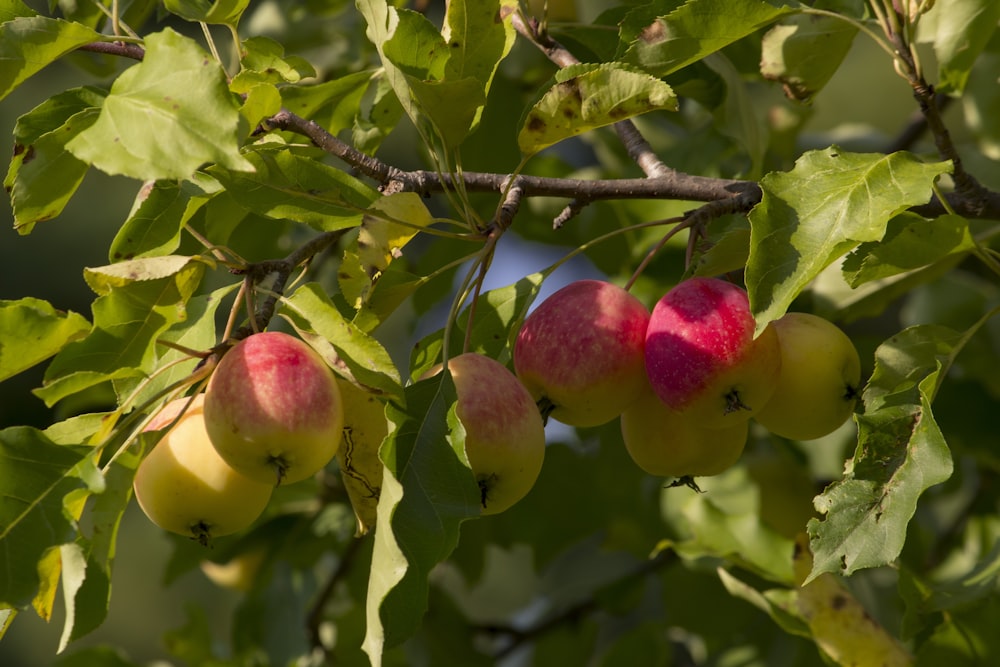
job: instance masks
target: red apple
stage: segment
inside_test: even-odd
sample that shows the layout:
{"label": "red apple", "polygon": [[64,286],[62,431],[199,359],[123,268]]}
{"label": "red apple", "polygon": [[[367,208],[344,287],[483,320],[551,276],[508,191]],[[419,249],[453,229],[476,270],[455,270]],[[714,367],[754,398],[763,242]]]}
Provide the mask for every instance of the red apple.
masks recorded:
{"label": "red apple", "polygon": [[660,299],[653,309],[645,338],[645,362],[650,385],[662,401],[674,410],[694,415],[704,427],[720,428],[748,419],[763,407],[776,389],[781,365],[781,354],[777,334],[771,326],[754,339],[755,323],[745,291],[731,283],[715,278],[696,277],[681,282]]}
{"label": "red apple", "polygon": [[314,350],[298,338],[279,332],[265,332],[249,336],[238,343],[224,355],[213,373],[206,390],[204,410],[208,434],[219,455],[236,470],[251,478],[275,484],[296,482],[311,476],[321,469],[336,455],[342,436],[343,418],[342,399],[331,369]]}
{"label": "red apple", "polygon": [[648,309],[635,297],[617,285],[597,280],[580,280],[563,287],[540,304],[526,319],[516,339],[513,356],[515,373],[541,407],[548,406],[554,419],[573,426],[596,426],[612,420],[637,398],[646,384],[643,350],[646,329],[649,319]]}
{"label": "red apple", "polygon": [[[526,495],[533,486],[541,470],[545,448],[545,433],[541,415],[532,397],[514,374],[497,361],[477,353],[465,353],[450,359],[448,363],[457,394],[456,413],[466,432],[465,447],[467,458],[482,492],[482,515],[492,515],[506,510]],[[441,370],[437,366],[425,375],[432,375]]]}

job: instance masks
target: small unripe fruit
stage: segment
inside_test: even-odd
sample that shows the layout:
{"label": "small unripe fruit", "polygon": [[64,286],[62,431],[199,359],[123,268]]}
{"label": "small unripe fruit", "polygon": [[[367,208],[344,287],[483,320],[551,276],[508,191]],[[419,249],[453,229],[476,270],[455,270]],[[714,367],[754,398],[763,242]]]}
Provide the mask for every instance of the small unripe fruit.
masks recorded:
{"label": "small unripe fruit", "polygon": [[222,458],[239,472],[259,481],[275,484],[296,482],[311,476],[323,468],[336,454],[341,441],[343,422],[342,400],[332,370],[315,351],[298,338],[279,332],[264,332],[244,338],[224,355],[212,375],[206,390],[205,419],[210,439]]}
{"label": "small unripe fruit", "polygon": [[621,287],[600,280],[580,280],[563,287],[545,300],[527,317],[517,337],[513,352],[515,373],[536,400],[549,407],[551,418],[572,426],[596,426],[615,419],[646,387],[643,347],[650,312],[639,300]]}
{"label": "small unripe fruit", "polygon": [[[205,545],[213,538],[246,529],[261,515],[271,496],[273,485],[256,481],[240,474],[223,461],[210,442],[205,426],[203,411],[204,395],[195,398],[176,424],[160,440],[138,466],[133,485],[138,503],[149,519],[162,529],[196,539]],[[171,424],[188,403],[188,398],[171,401],[150,423],[146,431],[158,430]]]}

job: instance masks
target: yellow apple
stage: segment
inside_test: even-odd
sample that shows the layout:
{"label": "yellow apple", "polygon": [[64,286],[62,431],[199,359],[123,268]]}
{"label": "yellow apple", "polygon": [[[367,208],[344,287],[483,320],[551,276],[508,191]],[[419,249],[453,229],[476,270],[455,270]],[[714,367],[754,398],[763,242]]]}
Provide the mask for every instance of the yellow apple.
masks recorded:
{"label": "yellow apple", "polygon": [[[240,531],[251,525],[262,513],[270,498],[273,485],[247,478],[230,467],[218,454],[208,439],[203,412],[204,395],[198,395],[175,425],[165,434],[138,466],[133,486],[140,507],[151,521],[165,530],[196,539],[206,545],[212,538]],[[188,403],[188,398],[173,400],[151,421],[146,430],[158,430],[170,425]]]}
{"label": "yellow apple", "polygon": [[842,425],[852,414],[859,394],[861,369],[859,354],[850,338],[834,324],[813,314],[792,312],[771,323],[778,337],[782,360],[777,389],[755,418],[762,425],[775,434],[795,440],[811,440],[827,435]]}

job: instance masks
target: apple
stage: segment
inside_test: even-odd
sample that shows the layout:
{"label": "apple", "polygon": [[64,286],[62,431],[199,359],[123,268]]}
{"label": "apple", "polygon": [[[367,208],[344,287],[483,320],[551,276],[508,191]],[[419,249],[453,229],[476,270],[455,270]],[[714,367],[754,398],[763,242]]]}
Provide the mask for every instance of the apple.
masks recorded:
{"label": "apple", "polygon": [[177,421],[140,463],[133,482],[134,491],[140,507],[149,519],[162,529],[193,538],[206,545],[215,537],[237,532],[250,526],[263,512],[270,498],[273,486],[243,476],[229,466],[218,454],[209,440],[203,413],[205,395],[198,395],[191,402],[186,398],[177,399],[167,404],[146,427],[147,432],[168,427],[181,414]]}
{"label": "apple", "polygon": [[200,568],[205,576],[217,586],[243,592],[247,592],[251,590],[259,574],[268,554],[267,548],[259,547],[249,551],[238,554],[226,562],[220,563],[209,560],[201,561]]}
{"label": "apple", "polygon": [[690,415],[674,410],[662,402],[650,388],[622,413],[620,422],[623,440],[629,455],[640,468],[653,475],[678,478],[716,475],[726,470],[738,461],[746,443],[748,432],[748,421],[739,421],[723,428],[706,428]]}
{"label": "apple", "polygon": [[[465,353],[449,359],[448,365],[455,386],[457,399],[456,414],[466,431],[465,448],[470,467],[481,489],[482,515],[497,514],[511,507],[531,490],[540,474],[545,452],[545,435],[542,417],[531,395],[512,372],[495,360],[477,353]],[[425,378],[437,374],[442,370],[440,364],[426,373]]]}
{"label": "apple", "polygon": [[381,490],[383,465],[378,455],[379,449],[388,432],[388,421],[386,417],[384,404],[374,395],[346,381],[338,379],[338,385],[342,397],[344,413],[343,440],[337,454],[342,478],[357,520],[356,536],[360,537],[368,532],[375,523],[377,506]]}
{"label": "apple", "polygon": [[207,385],[204,411],[209,437],[222,458],[239,472],[254,479],[274,484],[291,483],[310,477],[323,468],[336,454],[342,437],[343,417],[342,400],[333,372],[318,354],[300,339],[281,332],[265,332],[248,336],[223,355]]}
{"label": "apple", "polygon": [[600,280],[580,280],[563,287],[546,299],[525,319],[514,344],[513,363],[516,374],[547,415],[566,424],[576,426],[596,426],[611,421],[636,399],[646,386],[644,344],[649,311],[639,300],[621,287]]}
{"label": "apple", "polygon": [[770,326],[754,339],[755,325],[746,292],[738,286],[716,278],[694,277],[679,283],[659,300],[652,311],[645,341],[645,364],[650,385],[662,401],[674,410],[688,414],[703,427],[722,428],[748,419],[764,407],[777,387],[781,363],[781,352],[776,331]]}
{"label": "apple", "polygon": [[775,434],[795,440],[811,440],[827,435],[842,425],[852,414],[859,394],[861,378],[861,365],[858,352],[850,338],[834,324],[823,318],[808,313],[790,312],[771,323],[779,339],[782,362],[776,391],[755,418],[762,425]]}

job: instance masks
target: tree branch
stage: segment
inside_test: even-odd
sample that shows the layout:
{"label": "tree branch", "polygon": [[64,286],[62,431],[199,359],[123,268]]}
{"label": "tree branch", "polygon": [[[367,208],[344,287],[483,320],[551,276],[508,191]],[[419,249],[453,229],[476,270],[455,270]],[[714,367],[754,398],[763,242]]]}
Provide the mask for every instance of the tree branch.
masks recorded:
{"label": "tree branch", "polygon": [[93,42],[79,47],[79,50],[113,55],[130,58],[139,61],[143,60],[146,51],[138,45],[121,42]]}

